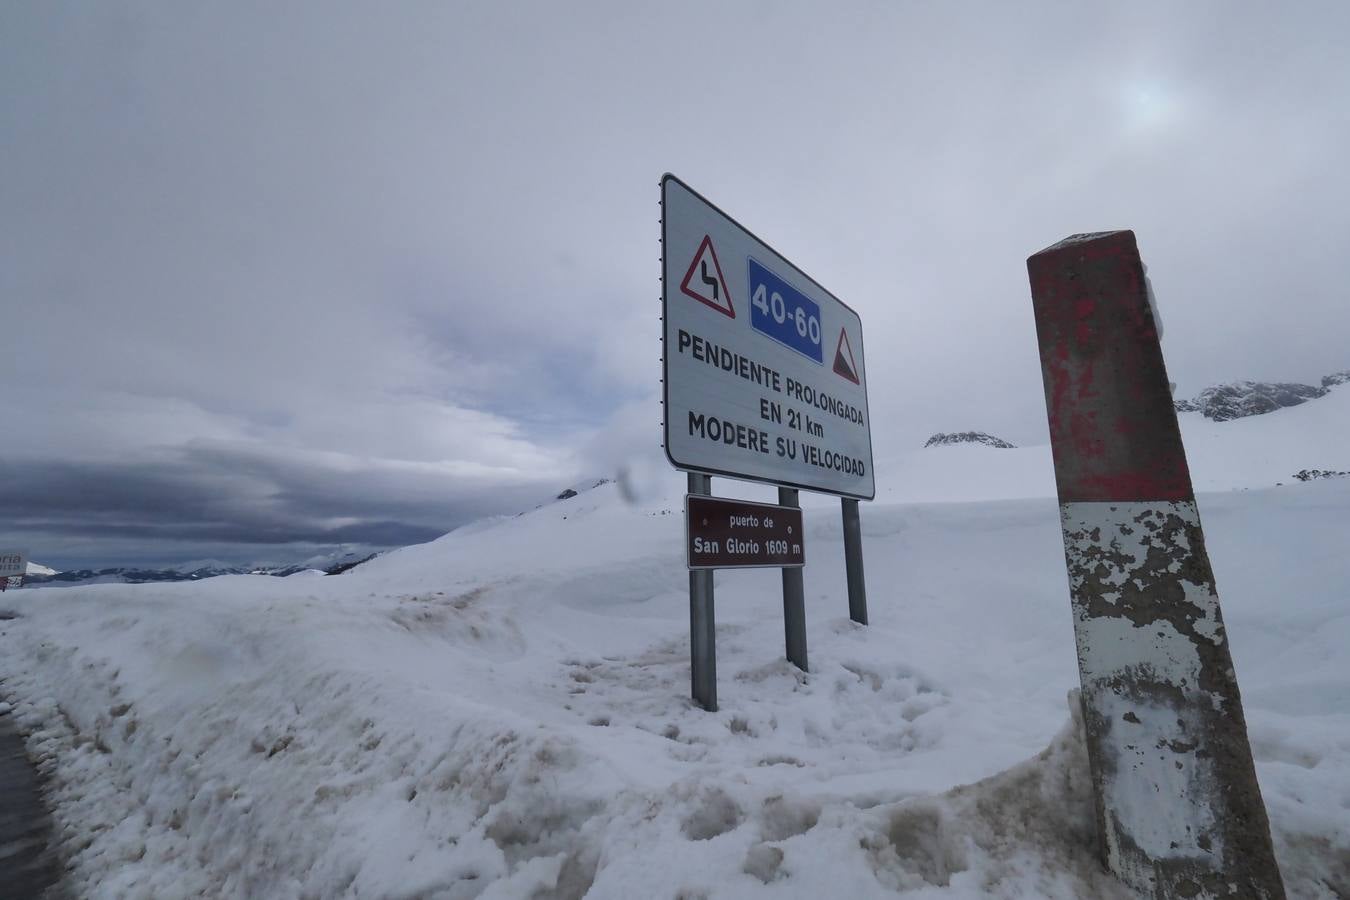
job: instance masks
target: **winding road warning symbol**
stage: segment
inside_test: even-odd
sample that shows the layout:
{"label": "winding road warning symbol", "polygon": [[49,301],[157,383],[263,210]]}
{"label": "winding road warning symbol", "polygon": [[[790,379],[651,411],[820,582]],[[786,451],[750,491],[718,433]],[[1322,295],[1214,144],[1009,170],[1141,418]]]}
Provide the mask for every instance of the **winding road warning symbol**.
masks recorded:
{"label": "winding road warning symbol", "polygon": [[861,385],[857,372],[857,368],[845,328],[841,330],[840,336],[833,365],[833,371],[856,385]]}
{"label": "winding road warning symbol", "polygon": [[683,293],[734,319],[736,316],[729,291],[709,235],[705,236],[681,284],[681,289]]}

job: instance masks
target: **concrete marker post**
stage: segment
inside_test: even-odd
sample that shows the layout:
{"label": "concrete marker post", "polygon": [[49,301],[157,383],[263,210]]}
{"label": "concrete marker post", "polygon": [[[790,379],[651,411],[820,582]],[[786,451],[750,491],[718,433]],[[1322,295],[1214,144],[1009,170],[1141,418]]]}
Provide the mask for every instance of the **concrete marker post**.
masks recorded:
{"label": "concrete marker post", "polygon": [[858,624],[867,625],[868,620],[859,507],[859,500],[844,498],[841,502],[842,523],[850,619]]}
{"label": "concrete marker post", "polygon": [[[808,671],[803,572],[801,568],[782,568],[782,577],[785,632],[786,658],[803,671]],[[799,507],[799,494],[797,489],[778,487],[778,502],[780,506]]]}
{"label": "concrete marker post", "polygon": [[[715,712],[717,708],[716,664],[715,655],[714,572],[710,570],[689,570],[691,649],[691,690],[694,701],[708,711]],[[711,476],[695,473],[687,473],[688,494],[711,495]]]}
{"label": "concrete marker post", "polygon": [[1072,236],[1028,259],[1060,507],[1082,690],[1081,695],[1104,865],[1124,882],[1157,898],[1283,898],[1285,894],[1256,777],[1237,684],[1135,237],[1129,230]]}

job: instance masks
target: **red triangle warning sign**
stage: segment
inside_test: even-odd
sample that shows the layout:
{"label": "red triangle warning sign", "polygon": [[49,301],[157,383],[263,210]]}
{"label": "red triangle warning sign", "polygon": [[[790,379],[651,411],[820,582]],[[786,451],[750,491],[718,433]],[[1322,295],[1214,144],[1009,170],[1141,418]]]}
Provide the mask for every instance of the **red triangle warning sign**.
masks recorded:
{"label": "red triangle warning sign", "polygon": [[736,316],[729,291],[709,235],[705,236],[681,284],[681,289],[683,293],[732,318]]}
{"label": "red triangle warning sign", "polygon": [[841,330],[840,336],[833,365],[833,371],[857,385],[861,385],[857,372],[857,368],[845,328]]}

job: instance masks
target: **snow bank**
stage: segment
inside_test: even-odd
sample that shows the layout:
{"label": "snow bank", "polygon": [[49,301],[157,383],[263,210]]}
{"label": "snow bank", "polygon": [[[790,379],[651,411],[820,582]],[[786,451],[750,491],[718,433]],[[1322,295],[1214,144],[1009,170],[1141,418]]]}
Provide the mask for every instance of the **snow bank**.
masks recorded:
{"label": "snow bank", "polygon": [[[19,617],[0,624],[2,686],[56,783],[56,815],[78,892],[91,896],[648,896],[804,896],[1110,896],[1095,867],[1083,762],[1065,723],[1064,694],[1077,682],[1054,501],[869,508],[864,518],[873,627],[847,622],[837,513],[809,511],[806,583],[812,674],[785,663],[776,573],[718,573],[720,712],[709,715],[688,703],[687,602],[674,497],[640,508],[622,503],[612,486],[383,557],[344,576],[309,580],[224,577],[204,582],[9,593],[4,601]],[[1293,896],[1331,896],[1349,886],[1350,810],[1350,609],[1342,536],[1350,485],[1326,482],[1215,497],[1202,502],[1267,801]]]}
{"label": "snow bank", "polygon": [[[781,582],[773,571],[717,573],[719,713],[705,713],[689,703],[687,575],[682,558],[678,477],[638,505],[608,484],[516,517],[486,521],[329,578],[218,577],[209,581],[7,592],[1,600],[0,689],[54,784],[55,817],[79,896],[752,898],[762,896],[1125,897],[1097,868],[1085,761],[1063,699],[1078,682],[1058,517],[1045,449],[936,448],[921,481],[959,483],[969,458],[1004,460],[981,475],[984,492],[1030,499],[907,506],[885,500],[904,495],[904,472],[863,515],[871,627],[848,622],[837,504],[808,501],[806,589],[811,674],[782,660]],[[1344,551],[1350,479],[1201,496],[1200,501],[1262,785],[1291,897],[1350,897],[1350,557]],[[1261,418],[1294,432],[1230,437],[1258,419],[1224,423],[1226,453],[1206,456],[1204,429],[1186,431],[1198,484],[1261,478],[1290,465],[1350,468],[1329,427],[1299,421],[1333,396]]]}

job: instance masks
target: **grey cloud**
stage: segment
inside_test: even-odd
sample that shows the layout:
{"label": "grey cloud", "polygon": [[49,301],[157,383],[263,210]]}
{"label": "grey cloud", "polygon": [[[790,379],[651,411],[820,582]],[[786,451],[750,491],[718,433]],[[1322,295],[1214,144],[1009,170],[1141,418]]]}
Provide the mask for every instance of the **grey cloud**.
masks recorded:
{"label": "grey cloud", "polygon": [[1133,4],[1108,8],[1057,4],[697,4],[671,9],[641,4],[407,4],[377,11],[355,4],[114,5],[63,2],[12,5],[0,14],[0,307],[5,330],[0,461],[44,486],[13,487],[34,523],[43,514],[73,554],[100,552],[74,536],[101,527],[103,546],[162,557],[178,522],[236,540],[332,540],[431,532],[488,512],[506,512],[656,443],[658,358],[657,179],[673,170],[769,241],[863,315],[878,459],[942,430],[987,429],[1022,444],[1044,439],[1044,414],[1024,258],[1071,232],[1130,226],[1137,231],[1167,325],[1168,370],[1184,394],[1233,376],[1306,381],[1346,366],[1349,176],[1339,158],[1350,139],[1346,5]]}
{"label": "grey cloud", "polygon": [[449,481],[438,494],[428,480],[359,471],[344,473],[272,459],[263,454],[196,448],[180,453],[171,461],[107,464],[48,462],[7,463],[0,467],[0,506],[7,511],[0,539],[10,543],[97,537],[139,539],[162,556],[171,544],[318,545],[354,544],[388,546],[427,541],[468,520],[513,503],[522,508],[546,496],[543,485],[493,486],[469,492]]}

